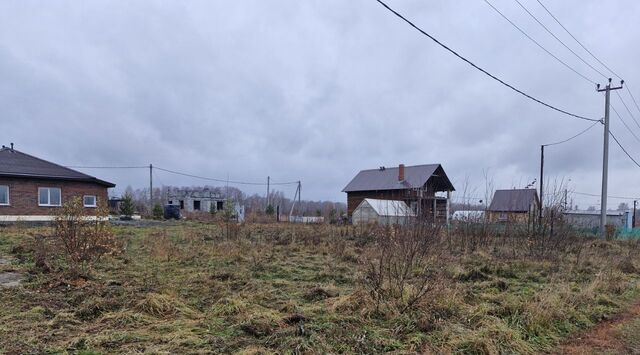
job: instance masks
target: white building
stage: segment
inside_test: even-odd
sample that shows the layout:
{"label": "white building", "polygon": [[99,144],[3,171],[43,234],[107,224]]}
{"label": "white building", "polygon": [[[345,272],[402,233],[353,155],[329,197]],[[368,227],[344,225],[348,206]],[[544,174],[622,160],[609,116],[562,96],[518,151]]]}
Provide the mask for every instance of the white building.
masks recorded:
{"label": "white building", "polygon": [[383,200],[366,198],[356,207],[352,215],[352,222],[354,225],[376,223],[383,225],[401,224],[406,224],[416,217],[415,213],[404,201],[390,200]]}

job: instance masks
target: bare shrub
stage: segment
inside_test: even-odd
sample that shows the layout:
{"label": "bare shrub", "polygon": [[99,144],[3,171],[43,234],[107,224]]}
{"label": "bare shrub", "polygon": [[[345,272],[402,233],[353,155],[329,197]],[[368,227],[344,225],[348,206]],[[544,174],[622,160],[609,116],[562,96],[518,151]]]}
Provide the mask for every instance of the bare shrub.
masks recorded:
{"label": "bare shrub", "polygon": [[61,250],[62,256],[66,259],[69,269],[73,272],[79,272],[86,273],[88,268],[102,256],[112,253],[117,250],[117,244],[108,221],[108,208],[103,203],[95,210],[95,216],[86,216],[81,198],[77,197],[65,203],[55,216],[54,221],[54,236],[57,247]]}
{"label": "bare shrub", "polygon": [[382,305],[389,311],[403,313],[412,308],[415,304],[426,296],[437,284],[437,277],[434,266],[434,259],[441,249],[439,242],[439,228],[426,223],[416,223],[409,226],[388,226],[378,228],[375,234],[375,241],[365,254],[365,274],[363,280],[364,286],[375,303],[377,313]]}

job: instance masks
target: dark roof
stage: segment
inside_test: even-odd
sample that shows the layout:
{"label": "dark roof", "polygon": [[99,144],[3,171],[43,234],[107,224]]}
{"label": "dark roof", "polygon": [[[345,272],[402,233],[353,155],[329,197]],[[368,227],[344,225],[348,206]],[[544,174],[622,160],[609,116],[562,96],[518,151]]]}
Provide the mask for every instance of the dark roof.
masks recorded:
{"label": "dark roof", "polygon": [[398,178],[399,167],[383,168],[360,171],[342,191],[344,192],[365,191],[395,190],[417,188],[422,187],[427,181],[433,177],[432,182],[437,191],[455,190],[445,173],[440,164],[430,164],[426,165],[405,166],[405,177],[404,181],[399,181]]}
{"label": "dark roof", "polygon": [[98,179],[94,177],[50,162],[21,152],[7,147],[4,147],[0,149],[0,176],[7,177],[22,177],[46,179],[66,180],[73,181],[90,182],[102,185],[106,187],[115,187],[115,184]]}
{"label": "dark roof", "polygon": [[492,201],[489,207],[489,211],[496,212],[528,212],[532,203],[538,204],[539,201],[536,189],[513,189],[509,190],[499,190],[495,191]]}

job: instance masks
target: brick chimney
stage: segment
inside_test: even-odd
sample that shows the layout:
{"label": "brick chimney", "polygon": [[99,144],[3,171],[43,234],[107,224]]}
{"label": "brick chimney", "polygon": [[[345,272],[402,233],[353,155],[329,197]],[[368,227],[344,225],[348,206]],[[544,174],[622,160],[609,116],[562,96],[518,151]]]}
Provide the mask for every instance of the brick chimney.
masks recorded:
{"label": "brick chimney", "polygon": [[403,181],[405,180],[405,165],[403,164],[399,164],[398,177],[398,181],[402,182]]}

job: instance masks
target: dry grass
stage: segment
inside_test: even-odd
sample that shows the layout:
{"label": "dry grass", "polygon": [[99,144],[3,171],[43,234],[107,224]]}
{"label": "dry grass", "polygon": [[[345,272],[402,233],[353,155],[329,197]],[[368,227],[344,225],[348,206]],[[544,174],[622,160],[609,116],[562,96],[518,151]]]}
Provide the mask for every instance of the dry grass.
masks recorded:
{"label": "dry grass", "polygon": [[456,236],[440,236],[441,245],[416,265],[418,273],[409,273],[401,297],[416,294],[417,276],[435,284],[406,311],[399,312],[397,307],[377,307],[366,285],[367,266],[378,253],[374,230],[346,227],[248,224],[229,233],[223,224],[185,223],[148,228],[114,227],[114,231],[126,252],[102,258],[85,280],[68,280],[54,270],[47,274],[37,271],[33,236],[51,231],[20,226],[0,228],[0,255],[14,255],[12,269],[25,273],[24,287],[0,290],[0,347],[7,353],[51,352],[108,353],[237,353],[256,354],[279,352],[316,353],[350,353],[409,352],[497,354],[549,352],[559,340],[613,316],[639,295],[637,246],[628,242],[582,240],[567,245],[563,254],[538,256],[526,251],[507,250],[518,246],[518,242],[490,243],[485,235],[470,248],[455,240]]}

